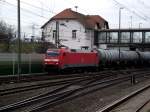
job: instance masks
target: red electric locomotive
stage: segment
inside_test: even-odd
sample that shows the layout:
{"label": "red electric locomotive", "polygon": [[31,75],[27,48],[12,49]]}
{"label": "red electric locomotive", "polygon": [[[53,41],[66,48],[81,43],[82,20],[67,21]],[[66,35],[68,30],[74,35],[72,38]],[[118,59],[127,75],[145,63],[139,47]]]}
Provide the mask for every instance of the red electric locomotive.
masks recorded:
{"label": "red electric locomotive", "polygon": [[62,48],[60,49],[48,49],[45,56],[44,62],[45,66],[45,70],[47,71],[51,71],[53,69],[57,70],[74,69],[79,68],[77,69],[83,68],[81,69],[85,68],[89,68],[88,67],[96,69],[98,67],[99,61],[98,52],[93,50],[94,51],[82,50],[73,50],[66,48]]}

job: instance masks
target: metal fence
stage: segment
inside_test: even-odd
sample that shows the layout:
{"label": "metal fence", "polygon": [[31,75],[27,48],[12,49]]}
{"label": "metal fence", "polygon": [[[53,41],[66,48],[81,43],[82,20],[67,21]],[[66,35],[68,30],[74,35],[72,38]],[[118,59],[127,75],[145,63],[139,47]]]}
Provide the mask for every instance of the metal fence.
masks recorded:
{"label": "metal fence", "polygon": [[[44,58],[44,54],[31,53],[29,54],[21,54],[21,72],[22,74],[35,73],[44,72],[43,63]],[[0,75],[10,74],[12,75],[13,73],[13,75],[17,74],[17,62],[18,62],[17,58],[17,54],[15,53],[0,53]]]}

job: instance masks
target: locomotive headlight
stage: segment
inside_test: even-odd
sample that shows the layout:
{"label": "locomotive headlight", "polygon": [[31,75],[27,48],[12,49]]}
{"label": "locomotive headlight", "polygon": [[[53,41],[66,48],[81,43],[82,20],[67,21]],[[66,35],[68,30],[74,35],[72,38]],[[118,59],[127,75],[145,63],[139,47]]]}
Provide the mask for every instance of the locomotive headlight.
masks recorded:
{"label": "locomotive headlight", "polygon": [[45,62],[50,61],[50,59],[46,59],[43,61],[47,61]]}
{"label": "locomotive headlight", "polygon": [[48,61],[54,62],[58,62],[60,60],[56,59],[45,59],[46,62],[50,62]]}
{"label": "locomotive headlight", "polygon": [[56,59],[51,59],[51,61],[58,62],[60,60]]}

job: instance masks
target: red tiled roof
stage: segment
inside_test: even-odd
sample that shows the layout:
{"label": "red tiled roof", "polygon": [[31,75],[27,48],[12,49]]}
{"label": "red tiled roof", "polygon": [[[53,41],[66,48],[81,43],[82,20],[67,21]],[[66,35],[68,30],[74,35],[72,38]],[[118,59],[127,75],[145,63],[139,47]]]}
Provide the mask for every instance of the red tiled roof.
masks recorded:
{"label": "red tiled roof", "polygon": [[77,20],[87,28],[92,28],[93,30],[98,23],[99,25],[99,27],[103,27],[105,23],[106,24],[108,25],[108,22],[98,15],[84,15],[80,13],[73,11],[70,9],[66,9],[64,10],[51,18],[51,19],[42,26],[42,28],[48,24],[46,23],[48,23],[53,20],[68,19],[75,19]]}
{"label": "red tiled roof", "polygon": [[64,10],[51,18],[52,19],[77,19],[77,16],[82,16],[82,14],[80,14],[71,10],[72,9],[66,9]]}

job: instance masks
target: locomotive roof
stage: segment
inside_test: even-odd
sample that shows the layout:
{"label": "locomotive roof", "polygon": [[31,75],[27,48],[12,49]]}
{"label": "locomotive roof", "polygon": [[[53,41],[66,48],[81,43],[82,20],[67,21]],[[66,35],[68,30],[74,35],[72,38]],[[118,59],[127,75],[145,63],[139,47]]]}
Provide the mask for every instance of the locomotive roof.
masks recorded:
{"label": "locomotive roof", "polygon": [[47,52],[50,51],[61,51],[61,50],[70,52],[75,53],[73,52],[80,53],[85,53],[96,52],[96,50],[87,50],[75,49],[61,48],[63,49],[48,49]]}

